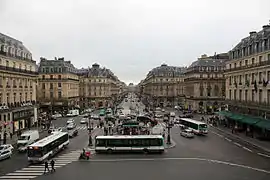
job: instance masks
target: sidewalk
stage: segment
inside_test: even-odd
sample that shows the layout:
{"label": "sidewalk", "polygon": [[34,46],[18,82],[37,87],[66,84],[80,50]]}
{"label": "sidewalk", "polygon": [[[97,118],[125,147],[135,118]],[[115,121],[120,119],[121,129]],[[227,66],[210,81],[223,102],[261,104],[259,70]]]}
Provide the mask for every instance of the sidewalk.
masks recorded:
{"label": "sidewalk", "polygon": [[[16,145],[18,138],[16,134],[14,134],[11,140],[9,134],[7,137],[6,144],[12,144],[14,146]],[[48,132],[40,127],[36,128],[38,127],[33,127],[31,128],[30,129],[31,130],[38,130],[40,134],[40,138],[42,138],[46,135],[48,134],[45,132]],[[24,129],[23,131],[22,129],[22,133],[29,130],[29,129]],[[0,139],[0,143],[1,142],[0,144],[4,144],[3,143],[3,139]]]}
{"label": "sidewalk", "polygon": [[230,131],[232,130],[228,128],[222,126],[218,127],[211,126],[211,127],[223,132],[223,133],[227,133],[226,134],[242,141],[246,143],[251,145],[252,146],[256,147],[270,153],[270,142],[268,141],[261,141],[255,138],[252,138],[247,136],[243,133],[240,133],[234,134]]}

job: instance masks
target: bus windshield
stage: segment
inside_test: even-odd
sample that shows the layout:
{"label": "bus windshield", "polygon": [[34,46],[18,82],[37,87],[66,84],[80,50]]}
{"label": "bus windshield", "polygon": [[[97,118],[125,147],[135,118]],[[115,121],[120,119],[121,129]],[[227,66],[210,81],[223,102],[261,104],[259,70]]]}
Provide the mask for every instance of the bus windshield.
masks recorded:
{"label": "bus windshield", "polygon": [[207,127],[207,125],[205,124],[200,124],[199,127],[201,129],[206,129]]}
{"label": "bus windshield", "polygon": [[41,149],[28,149],[28,157],[42,157],[43,155],[43,153]]}

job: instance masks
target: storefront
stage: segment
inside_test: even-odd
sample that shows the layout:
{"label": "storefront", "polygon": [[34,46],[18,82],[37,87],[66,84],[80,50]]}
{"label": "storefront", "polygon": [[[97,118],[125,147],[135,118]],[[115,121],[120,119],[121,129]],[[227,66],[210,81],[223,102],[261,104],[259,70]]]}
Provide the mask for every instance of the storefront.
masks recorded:
{"label": "storefront", "polygon": [[13,115],[13,133],[17,132],[16,131],[32,127],[33,126],[35,122],[34,121],[34,109],[35,108],[31,107],[27,109],[18,110],[14,111],[12,115]]}

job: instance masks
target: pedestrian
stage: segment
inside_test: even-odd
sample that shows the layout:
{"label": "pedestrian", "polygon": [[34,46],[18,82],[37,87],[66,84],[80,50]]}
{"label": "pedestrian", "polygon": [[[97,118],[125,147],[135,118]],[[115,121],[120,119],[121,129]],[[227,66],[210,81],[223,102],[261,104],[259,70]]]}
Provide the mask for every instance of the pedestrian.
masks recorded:
{"label": "pedestrian", "polygon": [[11,131],[10,134],[10,139],[12,139],[13,135]]}
{"label": "pedestrian", "polygon": [[48,172],[50,172],[49,167],[48,161],[46,160],[44,164],[45,165],[44,174],[47,172],[46,170],[48,170]]}
{"label": "pedestrian", "polygon": [[53,159],[50,161],[51,169],[52,169],[51,172],[55,172],[55,167],[54,169],[55,161]]}

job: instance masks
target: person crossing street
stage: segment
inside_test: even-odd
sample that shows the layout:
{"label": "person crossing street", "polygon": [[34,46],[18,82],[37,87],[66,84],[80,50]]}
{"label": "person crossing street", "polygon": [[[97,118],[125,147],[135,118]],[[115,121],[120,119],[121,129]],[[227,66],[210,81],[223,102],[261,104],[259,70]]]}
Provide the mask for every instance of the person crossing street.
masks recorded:
{"label": "person crossing street", "polygon": [[45,165],[44,174],[47,172],[48,169],[48,172],[50,172],[49,167],[48,161],[46,160],[44,164]]}
{"label": "person crossing street", "polygon": [[55,163],[56,162],[52,159],[50,162],[51,168],[52,169],[51,172],[55,172],[56,171],[54,167]]}

